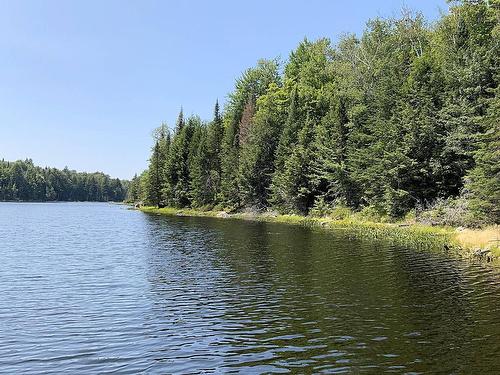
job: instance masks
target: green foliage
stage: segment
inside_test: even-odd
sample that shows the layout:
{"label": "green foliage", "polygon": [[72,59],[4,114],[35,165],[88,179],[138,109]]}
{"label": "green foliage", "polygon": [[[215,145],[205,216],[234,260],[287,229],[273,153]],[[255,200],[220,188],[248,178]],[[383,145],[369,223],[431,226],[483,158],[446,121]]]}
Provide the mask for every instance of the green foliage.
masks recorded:
{"label": "green foliage", "polygon": [[486,119],[486,131],[481,137],[480,145],[475,155],[475,160],[476,164],[469,174],[469,182],[466,187],[470,190],[471,200],[471,208],[480,222],[485,223],[500,223],[500,88],[497,88],[495,97],[492,101],[488,115]]}
{"label": "green foliage", "polygon": [[208,126],[206,138],[206,156],[209,172],[206,176],[211,180],[206,182],[210,191],[209,195],[214,203],[220,201],[222,168],[221,158],[222,152],[222,145],[224,134],[223,120],[221,115],[218,101],[217,100],[214,109],[214,117],[212,122]]}
{"label": "green foliage", "polygon": [[385,222],[389,221],[389,218],[384,210],[377,206],[364,206],[360,211],[356,212],[354,216],[357,220],[371,222]]}
{"label": "green foliage", "polygon": [[284,164],[282,173],[275,177],[274,184],[274,203],[279,210],[288,213],[295,213],[306,214],[314,201],[314,196],[312,190],[312,184],[309,177],[311,173],[313,156],[314,157],[311,147],[313,136],[314,123],[308,118],[304,127],[300,130],[297,143],[291,151],[291,154]]}
{"label": "green foliage", "polygon": [[269,196],[269,192],[272,176],[275,170],[275,155],[280,137],[281,127],[280,121],[284,113],[286,106],[286,94],[283,88],[275,83],[271,83],[266,93],[260,97],[257,103],[258,109],[253,118],[253,126],[249,135],[248,140],[241,150],[239,177],[239,185],[241,200],[244,206],[250,206],[256,208],[265,208],[268,204]]}
{"label": "green foliage", "polygon": [[470,209],[470,203],[467,199],[461,198],[455,199],[450,197],[446,199],[438,199],[434,204],[418,214],[415,220],[421,223],[429,225],[452,226],[460,226],[473,227],[479,224],[477,217],[475,217]]}
{"label": "green foliage", "polygon": [[192,205],[194,207],[200,207],[209,204],[215,200],[215,194],[216,192],[213,181],[216,180],[212,174],[210,158],[207,142],[207,129],[205,125],[196,129],[192,142],[192,153],[190,159],[190,175],[191,185],[190,189]]}
{"label": "green foliage", "polygon": [[53,168],[35,166],[31,159],[11,162],[0,160],[0,200],[7,201],[13,201],[17,200],[24,201],[122,201],[126,198],[128,181],[121,181],[110,177],[100,172],[88,173],[72,171],[67,168],[60,170]]}
{"label": "green foliage", "polygon": [[[449,13],[430,26],[421,15],[405,11],[399,18],[370,20],[362,36],[346,35],[335,46],[327,39],[303,40],[290,55],[282,72],[277,60],[260,60],[255,67],[246,70],[236,81],[222,115],[217,102],[213,120],[206,125],[194,116],[185,121],[182,109],[171,140],[168,132],[162,137],[156,137],[148,173],[133,181],[132,196],[146,193],[148,203],[184,207],[275,209],[285,213],[328,215],[343,219],[352,216],[369,221],[393,221],[418,208],[428,209],[444,199],[449,210],[443,215],[450,218],[458,212],[469,215],[466,224],[498,223],[500,202],[498,104],[500,37],[498,0],[452,2]],[[23,194],[23,182],[12,182],[19,194]],[[459,222],[455,219],[440,219],[441,222]]]}
{"label": "green foliage", "polygon": [[246,136],[250,136],[255,110],[253,103],[257,101],[261,95],[265,94],[271,84],[280,84],[280,79],[278,71],[278,62],[275,60],[260,60],[256,67],[246,70],[240,78],[236,81],[235,90],[229,96],[229,101],[226,107],[224,116],[225,128],[222,146],[222,167],[221,198],[226,205],[233,206],[239,206],[241,202],[239,180],[238,175],[240,160],[240,149],[247,139],[239,139],[242,133]]}
{"label": "green foliage", "polygon": [[353,213],[351,209],[345,205],[345,203],[340,200],[330,201],[326,201],[323,196],[316,197],[316,199],[312,208],[310,212],[310,216],[314,217],[323,218],[327,217],[327,218],[335,220],[345,220],[351,217]]}

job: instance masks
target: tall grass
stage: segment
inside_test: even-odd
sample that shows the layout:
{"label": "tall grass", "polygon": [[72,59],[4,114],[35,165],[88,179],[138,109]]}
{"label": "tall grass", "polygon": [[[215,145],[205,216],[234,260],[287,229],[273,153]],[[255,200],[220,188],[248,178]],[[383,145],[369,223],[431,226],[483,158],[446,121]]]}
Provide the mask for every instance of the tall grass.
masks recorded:
{"label": "tall grass", "polygon": [[194,209],[188,209],[141,207],[143,212],[176,216],[188,216],[219,217],[229,219],[250,220],[281,223],[328,229],[344,230],[354,238],[365,238],[388,241],[392,243],[416,248],[435,249],[444,249],[463,257],[475,257],[477,249],[489,249],[492,253],[494,258],[500,258],[500,251],[498,246],[500,241],[500,230],[498,226],[484,229],[464,229],[459,231],[452,227],[442,226],[432,226],[416,223],[409,224],[401,223],[373,222],[368,215],[352,213],[344,211],[335,212],[331,215],[321,217],[303,216],[298,215],[258,214],[254,212],[245,212],[230,214],[213,211],[202,211]]}
{"label": "tall grass", "polygon": [[500,257],[500,226],[492,226],[482,229],[466,229],[459,231],[455,234],[455,238],[459,244],[461,244],[464,248],[475,249],[489,249],[496,257]]}

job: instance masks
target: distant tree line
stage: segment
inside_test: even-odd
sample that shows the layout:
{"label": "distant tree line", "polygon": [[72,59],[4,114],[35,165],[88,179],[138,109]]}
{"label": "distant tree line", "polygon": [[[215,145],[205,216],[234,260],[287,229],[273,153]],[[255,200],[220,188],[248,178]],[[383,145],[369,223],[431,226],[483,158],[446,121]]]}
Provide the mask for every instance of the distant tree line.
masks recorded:
{"label": "distant tree line", "polygon": [[449,12],[430,26],[419,13],[404,12],[399,18],[370,20],[362,36],[346,35],[334,45],[327,39],[301,42],[283,65],[277,60],[262,60],[238,78],[222,112],[216,103],[213,120],[205,122],[195,115],[185,119],[182,109],[172,132],[165,124],[156,130],[149,168],[130,182],[129,198],[158,206],[275,209],[281,212],[306,214],[316,208],[342,206],[357,210],[370,210],[392,217],[400,217],[413,210],[427,207],[439,199],[464,199],[470,212],[480,223],[499,223],[500,219],[500,60],[500,1],[467,1],[452,2]]}
{"label": "distant tree line", "polygon": [[7,201],[17,200],[22,201],[123,201],[126,195],[127,182],[114,179],[100,172],[90,173],[85,173],[73,171],[66,168],[62,170],[47,167],[43,168],[34,165],[31,159],[12,162],[0,160],[0,200]]}

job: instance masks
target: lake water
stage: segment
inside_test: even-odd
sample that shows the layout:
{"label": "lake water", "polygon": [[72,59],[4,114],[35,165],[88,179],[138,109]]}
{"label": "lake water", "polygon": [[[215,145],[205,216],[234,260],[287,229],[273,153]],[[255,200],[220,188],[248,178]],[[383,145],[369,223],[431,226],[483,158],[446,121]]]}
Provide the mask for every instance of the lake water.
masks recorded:
{"label": "lake water", "polygon": [[268,372],[317,373],[408,373],[500,374],[500,274],[495,269],[450,258],[443,254],[391,246],[382,242],[353,240],[341,232],[330,232],[286,225],[205,218],[164,217],[128,210],[124,206],[94,203],[0,203],[0,373],[154,373],[264,373]]}

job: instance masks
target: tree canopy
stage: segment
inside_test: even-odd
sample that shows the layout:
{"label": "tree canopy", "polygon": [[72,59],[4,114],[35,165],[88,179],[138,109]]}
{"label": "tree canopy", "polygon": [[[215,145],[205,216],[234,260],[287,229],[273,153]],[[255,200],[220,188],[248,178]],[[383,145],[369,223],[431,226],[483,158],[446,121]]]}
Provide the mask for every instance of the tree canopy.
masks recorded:
{"label": "tree canopy", "polygon": [[185,119],[182,111],[172,133],[165,128],[155,140],[148,170],[136,182],[137,187],[143,186],[143,200],[155,205],[265,209],[272,208],[282,212],[307,214],[316,204],[342,205],[358,210],[368,207],[382,214],[397,218],[419,207],[425,207],[442,198],[466,199],[479,222],[499,223],[499,135],[500,1],[464,1],[451,2],[449,12],[430,25],[421,14],[404,11],[398,18],[370,20],[361,36],[345,35],[334,45],[326,37],[315,41],[303,40],[283,64],[278,60],[261,60],[238,78],[222,112],[216,102],[213,120],[205,122],[196,117]]}
{"label": "tree canopy", "polygon": [[47,167],[43,168],[34,165],[32,160],[28,159],[11,162],[0,160],[0,200],[7,201],[19,200],[24,201],[123,201],[126,197],[128,182],[117,179],[113,179],[101,172],[89,173],[72,171],[67,168],[62,170]]}

